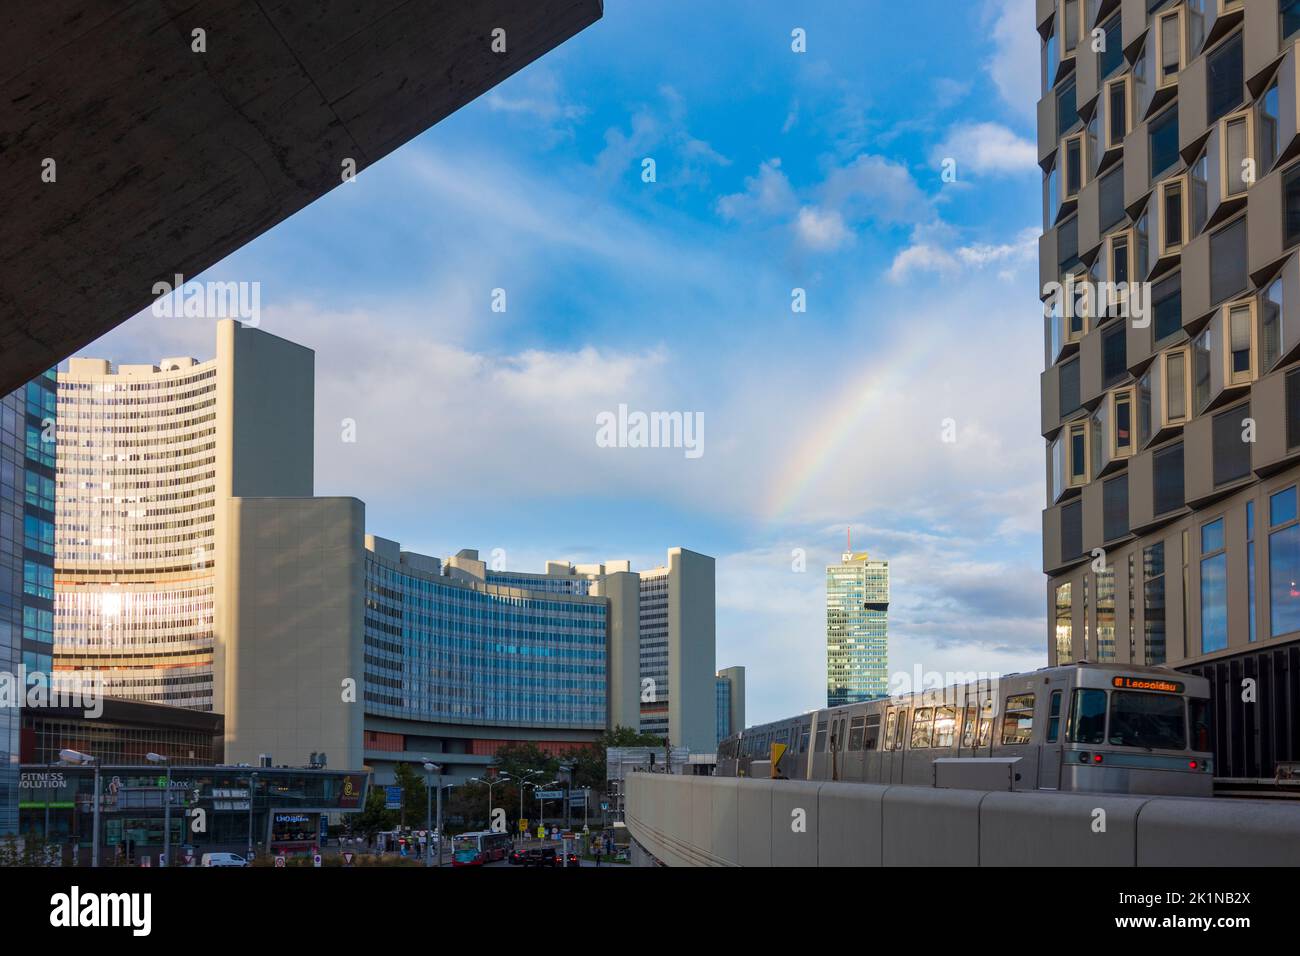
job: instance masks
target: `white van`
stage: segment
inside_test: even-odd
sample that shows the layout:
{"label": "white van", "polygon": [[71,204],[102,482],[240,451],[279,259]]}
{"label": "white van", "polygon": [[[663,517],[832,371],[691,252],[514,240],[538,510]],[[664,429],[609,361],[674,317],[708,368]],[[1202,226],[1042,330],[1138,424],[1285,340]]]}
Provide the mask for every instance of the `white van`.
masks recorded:
{"label": "white van", "polygon": [[201,858],[201,867],[246,867],[250,865],[244,857],[231,853],[217,852],[219,853],[204,853]]}

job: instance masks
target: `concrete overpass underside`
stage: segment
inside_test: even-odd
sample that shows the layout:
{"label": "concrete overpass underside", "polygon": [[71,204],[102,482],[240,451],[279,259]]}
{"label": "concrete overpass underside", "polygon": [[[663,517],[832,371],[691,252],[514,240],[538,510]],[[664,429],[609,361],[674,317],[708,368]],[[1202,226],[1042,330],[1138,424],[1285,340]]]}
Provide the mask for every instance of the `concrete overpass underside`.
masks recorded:
{"label": "concrete overpass underside", "polygon": [[[4,210],[0,258],[0,393],[8,392],[151,304],[154,284],[179,273],[190,279],[341,183],[343,161],[349,158],[362,170],[602,17],[600,0],[43,0],[5,5],[0,16],[0,208]],[[505,53],[492,50],[495,30],[504,29]],[[195,30],[202,30],[206,52],[195,52]]]}
{"label": "concrete overpass underside", "polygon": [[1040,792],[1001,792],[849,783],[700,777],[635,772],[627,776],[626,825],[635,842],[633,862],[687,866],[1294,866],[1300,850],[1300,807],[1281,801],[1186,798]]}

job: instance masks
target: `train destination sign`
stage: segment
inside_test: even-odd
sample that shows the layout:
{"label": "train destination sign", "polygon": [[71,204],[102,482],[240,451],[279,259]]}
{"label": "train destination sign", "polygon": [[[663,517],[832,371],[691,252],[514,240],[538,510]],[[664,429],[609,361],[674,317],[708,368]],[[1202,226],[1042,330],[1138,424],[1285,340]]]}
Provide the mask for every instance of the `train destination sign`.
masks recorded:
{"label": "train destination sign", "polygon": [[1115,676],[1112,681],[1113,687],[1121,689],[1155,691],[1159,692],[1181,694],[1184,689],[1184,683],[1154,678],[1144,678],[1121,676]]}

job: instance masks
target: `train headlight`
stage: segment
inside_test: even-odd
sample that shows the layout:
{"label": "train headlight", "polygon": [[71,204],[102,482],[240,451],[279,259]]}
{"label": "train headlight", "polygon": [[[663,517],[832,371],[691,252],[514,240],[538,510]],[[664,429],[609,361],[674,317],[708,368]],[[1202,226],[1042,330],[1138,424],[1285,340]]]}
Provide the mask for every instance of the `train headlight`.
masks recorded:
{"label": "train headlight", "polygon": [[1081,753],[1079,758],[1080,762],[1085,764],[1089,762],[1089,754],[1086,752]]}

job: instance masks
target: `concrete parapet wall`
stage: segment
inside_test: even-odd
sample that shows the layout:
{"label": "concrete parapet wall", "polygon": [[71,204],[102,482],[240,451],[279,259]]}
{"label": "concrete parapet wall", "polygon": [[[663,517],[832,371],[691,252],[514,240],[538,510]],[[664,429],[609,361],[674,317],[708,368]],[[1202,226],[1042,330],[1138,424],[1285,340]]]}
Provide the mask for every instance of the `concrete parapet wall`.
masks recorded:
{"label": "concrete parapet wall", "polygon": [[627,776],[626,821],[631,834],[649,856],[668,866],[1211,866],[1242,865],[1294,866],[1300,859],[1300,806],[1268,801],[1037,792],[993,792],[845,783],[700,777],[637,773]]}

